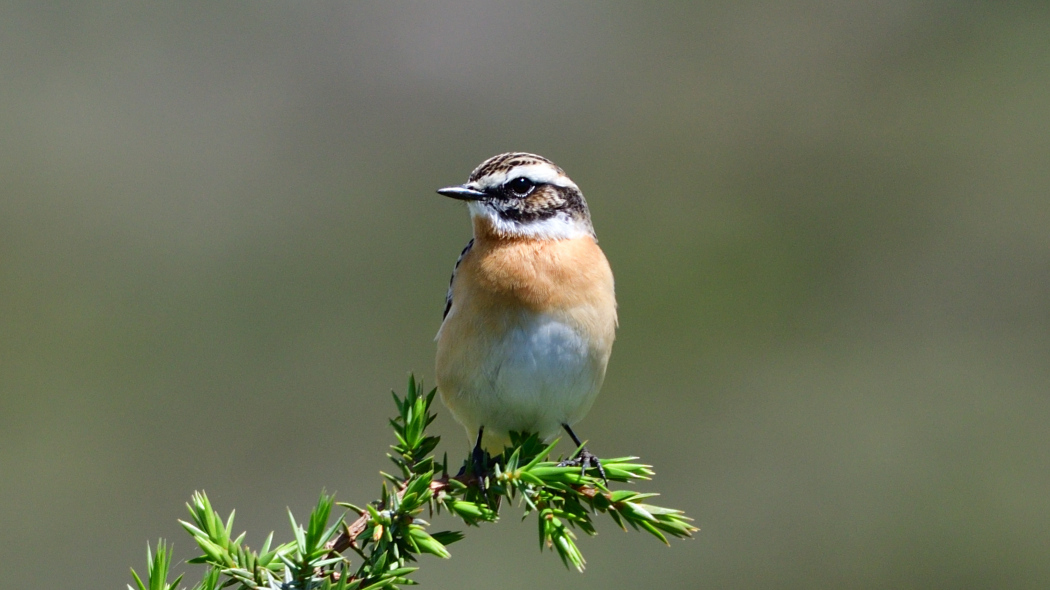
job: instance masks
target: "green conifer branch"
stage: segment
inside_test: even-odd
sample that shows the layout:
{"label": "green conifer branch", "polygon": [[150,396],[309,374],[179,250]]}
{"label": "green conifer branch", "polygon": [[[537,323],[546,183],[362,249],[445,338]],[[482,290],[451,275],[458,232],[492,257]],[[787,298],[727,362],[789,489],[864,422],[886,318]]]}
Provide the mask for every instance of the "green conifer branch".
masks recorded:
{"label": "green conifer branch", "polygon": [[[203,492],[195,492],[188,505],[191,521],[179,521],[204,553],[188,562],[208,566],[208,571],[192,590],[214,590],[231,586],[241,590],[375,590],[416,584],[411,578],[418,556],[426,554],[449,559],[448,546],[464,537],[461,531],[430,532],[430,523],[421,517],[446,512],[471,527],[498,520],[501,504],[517,500],[524,508],[523,519],[535,513],[541,550],[552,549],[565,565],[583,572],[585,560],[577,545],[574,529],[596,535],[592,515],[606,513],[623,529],[644,530],[667,544],[667,536],[686,538],[697,530],[683,512],[643,502],[657,494],[608,489],[608,482],[623,483],[652,478],[652,468],[629,457],[602,460],[607,482],[590,471],[549,460],[557,441],[545,445],[536,435],[511,434],[511,444],[498,457],[486,457],[487,468],[476,474],[469,456],[455,475],[450,475],[447,454],[439,462],[433,455],[440,439],[425,432],[436,416],[430,411],[437,390],[424,394],[422,384],[410,377],[405,398],[392,394],[399,414],[390,421],[397,442],[388,454],[397,471],[384,477],[379,499],[361,507],[336,501],[323,491],[307,522],[300,524],[289,510],[294,540],[272,547],[272,531],[261,548],[254,550],[244,544],[245,533],[232,538],[234,511],[223,521]],[[133,569],[134,590],[177,590],[181,575],[169,585],[170,549],[161,539],[154,555],[147,546],[147,577],[144,582]],[[358,516],[349,522],[344,514],[329,523],[335,505],[351,510]]]}

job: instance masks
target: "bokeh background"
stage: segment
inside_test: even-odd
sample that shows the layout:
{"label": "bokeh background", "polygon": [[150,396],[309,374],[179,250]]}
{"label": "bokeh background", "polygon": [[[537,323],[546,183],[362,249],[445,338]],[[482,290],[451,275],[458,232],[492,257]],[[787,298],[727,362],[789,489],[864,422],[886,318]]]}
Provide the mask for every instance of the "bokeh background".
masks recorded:
{"label": "bokeh background", "polygon": [[[639,486],[696,517],[697,538],[667,547],[603,521],[598,538],[580,540],[590,570],[579,576],[536,548],[534,526],[508,513],[501,525],[472,530],[447,561],[427,559],[418,579],[430,588],[1037,588],[1050,580],[1050,5],[1032,2],[815,1],[810,2],[528,3],[452,2],[342,3],[2,3],[0,19],[0,543],[4,588],[68,585],[122,589],[131,566],[143,571],[146,540],[174,539],[179,560],[197,553],[176,522],[193,490],[204,489],[256,546],[271,529],[288,538],[285,506],[305,515],[323,487],[354,503],[376,497],[388,443],[389,389],[403,390],[409,370],[432,382],[434,344],[449,272],[470,231],[465,208],[432,192],[462,180],[484,158],[506,150],[537,151],[564,167],[588,197],[601,241],[616,273],[622,325],[603,394],[579,431],[601,455],[638,454],[658,467],[657,481]],[[468,439],[443,410],[436,427],[453,457],[467,452]]]}

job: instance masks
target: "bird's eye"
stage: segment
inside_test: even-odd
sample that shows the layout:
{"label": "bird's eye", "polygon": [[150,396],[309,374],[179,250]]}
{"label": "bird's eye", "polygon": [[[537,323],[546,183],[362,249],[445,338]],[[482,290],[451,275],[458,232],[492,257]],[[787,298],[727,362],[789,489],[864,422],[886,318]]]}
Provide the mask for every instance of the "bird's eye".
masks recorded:
{"label": "bird's eye", "polygon": [[531,192],[535,185],[532,181],[524,177],[518,177],[506,183],[505,187],[516,196],[521,197],[527,196]]}

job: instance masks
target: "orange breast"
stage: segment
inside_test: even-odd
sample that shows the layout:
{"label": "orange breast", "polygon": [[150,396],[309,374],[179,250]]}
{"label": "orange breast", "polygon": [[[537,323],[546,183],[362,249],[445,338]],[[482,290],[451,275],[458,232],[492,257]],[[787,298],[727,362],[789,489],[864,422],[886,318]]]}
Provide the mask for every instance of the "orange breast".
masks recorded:
{"label": "orange breast", "polygon": [[590,236],[564,240],[496,240],[480,235],[459,266],[452,288],[452,310],[441,329],[438,341],[439,364],[449,345],[459,349],[459,354],[472,355],[482,353],[491,339],[499,337],[524,311],[550,314],[573,326],[599,350],[610,351],[614,339],[617,320],[613,276],[606,258],[594,239]]}
{"label": "orange breast", "polygon": [[478,240],[461,265],[462,281],[457,273],[457,282],[472,291],[469,295],[498,299],[502,304],[521,305],[540,311],[560,308],[565,309],[586,305],[615,309],[612,273],[606,258],[594,239],[587,236],[568,240]]}
{"label": "orange breast", "polygon": [[[473,434],[479,425],[494,427],[492,434],[510,430],[534,429],[545,437],[553,435],[562,424],[578,421],[589,407],[601,385],[614,340],[617,319],[612,272],[605,257],[592,236],[561,240],[494,240],[481,235],[461,261],[452,285],[452,307],[438,334],[436,368],[437,385],[442,398],[458,421]],[[544,351],[521,351],[515,347],[532,345],[529,340],[507,336],[526,333],[550,321],[569,328],[577,335],[565,342],[586,343],[582,349],[573,349],[563,365],[544,360],[534,367],[522,358],[545,357]],[[552,375],[537,374],[535,378],[513,378],[532,369],[553,371]]]}

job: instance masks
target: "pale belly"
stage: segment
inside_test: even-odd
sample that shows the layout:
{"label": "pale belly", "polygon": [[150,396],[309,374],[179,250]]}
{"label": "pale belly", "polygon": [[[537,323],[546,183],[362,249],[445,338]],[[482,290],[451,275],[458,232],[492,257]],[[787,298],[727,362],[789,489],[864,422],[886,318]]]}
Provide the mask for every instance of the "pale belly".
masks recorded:
{"label": "pale belly", "polygon": [[602,383],[608,358],[608,350],[599,350],[576,328],[555,315],[521,310],[503,322],[500,330],[479,330],[471,334],[475,341],[460,349],[472,351],[455,359],[439,379],[443,399],[458,421],[474,436],[481,425],[485,427],[485,447],[495,449],[506,443],[510,431],[536,433],[547,440],[557,434],[563,424],[573,424],[582,418],[590,407]]}

